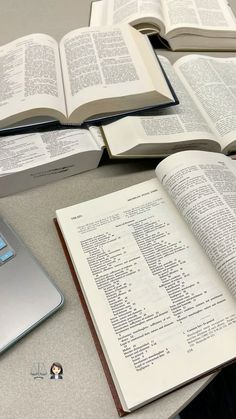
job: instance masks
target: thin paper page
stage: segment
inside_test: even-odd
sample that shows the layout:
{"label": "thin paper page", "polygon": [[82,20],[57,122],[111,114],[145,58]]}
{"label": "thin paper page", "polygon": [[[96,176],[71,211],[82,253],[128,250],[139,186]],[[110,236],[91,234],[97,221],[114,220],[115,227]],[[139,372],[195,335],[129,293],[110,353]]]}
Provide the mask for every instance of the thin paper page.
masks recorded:
{"label": "thin paper page", "polygon": [[163,184],[183,216],[193,231],[195,235],[224,280],[233,295],[236,296],[236,187],[236,168],[235,163],[230,158],[217,153],[200,152],[196,151],[190,152],[191,151],[171,156],[160,164],[157,169],[158,178],[162,180]]}
{"label": "thin paper page", "polygon": [[236,58],[232,57],[224,59],[198,55],[191,55],[193,56],[184,57],[177,61],[174,65],[179,76],[187,87],[190,93],[195,99],[198,105],[202,110],[204,116],[220,140],[222,151],[227,152],[235,150],[236,142]]}
{"label": "thin paper page", "polygon": [[[120,395],[125,398],[127,408],[131,409],[188,380],[228,358],[235,356],[236,344],[236,328],[231,321],[236,319],[235,303],[226,286],[222,283],[215,270],[189,230],[157,180],[153,179],[149,181],[94,200],[57,211],[57,217],[76,270],[93,319],[109,363]],[[227,348],[218,352],[215,350],[223,339],[228,340]]]}
{"label": "thin paper page", "polygon": [[122,23],[132,23],[132,25],[137,25],[144,20],[147,22],[147,16],[148,18],[148,23],[158,24],[161,32],[164,33],[164,19],[161,0],[117,0],[103,0],[102,5],[103,11],[102,9],[103,18],[102,23],[105,24],[110,24],[110,25]]}
{"label": "thin paper page", "polygon": [[165,14],[166,32],[168,32],[175,28],[191,27],[203,29],[207,29],[222,30],[222,32],[226,30],[231,31],[229,30],[236,31],[236,21],[226,0],[210,0],[206,1],[200,0],[187,0],[183,1],[173,0],[166,0],[162,2]]}
{"label": "thin paper page", "polygon": [[1,85],[0,96],[1,120],[16,114],[36,108],[51,108],[66,115],[64,94],[61,75],[58,46],[55,40],[48,35],[40,34],[33,34],[19,39],[4,46],[0,47],[0,69]]}
{"label": "thin paper page", "polygon": [[98,126],[92,125],[88,127],[88,129],[93,138],[97,145],[98,145],[99,149],[101,149],[105,147],[104,139],[101,128],[100,126]]}
{"label": "thin paper page", "polygon": [[85,28],[71,32],[64,37],[60,43],[60,47],[68,113],[71,114],[77,107],[95,100],[104,100],[107,98],[120,97],[130,95],[141,94],[145,92],[152,91],[154,88],[146,69],[141,55],[138,50],[133,38],[131,34],[134,29],[124,25],[124,27],[115,27]]}
{"label": "thin paper page", "polygon": [[220,151],[220,146],[217,142],[216,136],[212,131],[185,87],[177,75],[169,61],[163,57],[159,57],[166,73],[172,84],[180,103],[176,106],[157,110],[151,110],[150,115],[142,116],[129,116],[112,123],[102,126],[112,155],[126,153],[130,150],[129,154],[141,153],[139,154],[151,153],[153,149],[153,154],[169,154],[180,150],[195,148]]}

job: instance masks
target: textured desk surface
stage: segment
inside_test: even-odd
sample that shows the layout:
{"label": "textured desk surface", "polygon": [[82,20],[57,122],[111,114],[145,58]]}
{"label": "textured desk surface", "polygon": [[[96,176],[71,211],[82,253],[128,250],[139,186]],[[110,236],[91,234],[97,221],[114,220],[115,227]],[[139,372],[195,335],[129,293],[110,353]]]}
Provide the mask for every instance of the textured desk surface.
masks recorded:
{"label": "textured desk surface", "polygon": [[[118,418],[117,413],[75,289],[53,222],[56,209],[75,204],[151,178],[157,162],[153,160],[141,161],[109,162],[94,170],[51,184],[8,197],[0,199],[0,212],[14,227],[60,288],[65,296],[65,304],[63,308],[2,355],[0,361],[1,390],[0,395],[0,416],[5,419],[40,419],[51,418],[63,419]],[[34,32],[48,33],[58,39],[70,30],[88,25],[90,0],[25,0],[21,2],[14,0],[0,1],[1,8],[0,23],[1,28],[0,45],[27,34]],[[195,382],[133,413],[131,418],[159,419],[170,418],[194,397],[212,379],[208,377]],[[34,362],[43,362],[48,373],[53,360],[60,362],[64,369],[64,380],[48,380],[49,374],[42,380],[35,380],[30,373]],[[173,59],[179,54],[172,54]]]}

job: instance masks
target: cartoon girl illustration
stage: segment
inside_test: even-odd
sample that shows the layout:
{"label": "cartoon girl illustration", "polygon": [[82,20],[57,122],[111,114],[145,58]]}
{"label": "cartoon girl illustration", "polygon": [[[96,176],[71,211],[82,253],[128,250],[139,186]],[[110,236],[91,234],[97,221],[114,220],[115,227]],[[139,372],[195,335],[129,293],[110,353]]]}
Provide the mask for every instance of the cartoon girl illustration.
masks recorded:
{"label": "cartoon girl illustration", "polygon": [[63,369],[61,364],[57,362],[53,362],[52,367],[51,365],[50,372],[51,376],[50,379],[63,379],[62,373],[63,375]]}

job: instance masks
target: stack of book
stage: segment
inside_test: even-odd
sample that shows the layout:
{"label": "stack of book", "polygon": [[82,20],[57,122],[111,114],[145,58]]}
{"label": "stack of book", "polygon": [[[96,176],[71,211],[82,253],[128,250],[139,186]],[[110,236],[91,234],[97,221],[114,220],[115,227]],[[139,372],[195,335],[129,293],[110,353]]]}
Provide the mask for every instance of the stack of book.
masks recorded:
{"label": "stack of book", "polygon": [[[104,147],[102,137],[97,128],[87,124],[101,123],[107,119],[143,109],[172,106],[179,102],[155,54],[148,39],[127,24],[123,24],[119,26],[96,28],[83,28],[68,33],[59,44],[50,36],[43,34],[34,34],[26,36],[1,47],[0,54],[2,65],[2,82],[0,90],[0,148],[1,152],[0,163],[0,196],[2,196],[88,170],[97,167]],[[86,128],[56,131],[55,128],[68,127],[79,127],[87,122]],[[49,127],[55,131],[45,131]],[[15,137],[8,134],[21,134]],[[36,132],[43,128],[43,132]],[[31,133],[26,135],[27,130]]]}

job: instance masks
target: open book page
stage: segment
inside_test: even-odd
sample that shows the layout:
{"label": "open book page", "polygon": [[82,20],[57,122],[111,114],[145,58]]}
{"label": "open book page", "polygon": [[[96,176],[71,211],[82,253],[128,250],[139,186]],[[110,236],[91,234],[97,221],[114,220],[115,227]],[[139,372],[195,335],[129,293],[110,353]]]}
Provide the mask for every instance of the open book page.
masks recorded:
{"label": "open book page", "polygon": [[19,172],[30,168],[35,167],[49,163],[53,161],[77,154],[101,149],[90,133],[87,129],[73,129],[69,130],[62,130],[28,134],[29,135],[6,136],[0,138],[0,176],[5,176],[11,173]]}
{"label": "open book page", "polygon": [[90,17],[89,26],[102,26],[104,25],[103,20],[104,20],[103,13],[103,0],[96,0],[91,2],[90,11]]}
{"label": "open book page", "polygon": [[[158,396],[225,361],[234,357],[236,348],[236,307],[234,299],[212,265],[157,179],[151,180],[100,198],[57,211],[57,218],[68,248],[98,334],[120,397],[126,410],[130,410]],[[222,348],[222,341],[227,343],[224,350],[217,351],[218,346]]]}
{"label": "open book page", "polygon": [[169,0],[163,0],[163,9],[165,16],[166,33],[167,33],[171,36],[171,31],[179,27],[179,32],[175,31],[175,35],[185,28],[196,28],[190,32],[198,34],[204,35],[204,30],[214,30],[215,35],[228,36],[231,32],[234,33],[236,29],[236,20],[228,4],[227,0],[210,0],[206,1],[202,0],[187,0],[183,1]]}
{"label": "open book page", "polygon": [[[40,34],[33,34],[19,39],[4,46],[0,47],[0,65],[1,87],[0,98],[1,118],[0,125],[6,125],[11,123],[11,116],[16,115],[13,122],[32,116],[30,111],[36,108],[40,109],[38,115],[46,114],[45,115],[53,116],[57,119],[62,119],[66,113],[58,46],[55,40],[48,35]],[[38,112],[34,112],[35,117]]]}
{"label": "open book page", "polygon": [[88,126],[88,129],[94,140],[100,149],[103,149],[105,146],[104,138],[102,132],[101,128],[102,127],[93,125],[95,126],[90,125],[92,126]]}
{"label": "open book page", "polygon": [[225,282],[233,295],[236,296],[236,243],[235,239],[236,233],[236,164],[230,158],[217,153],[211,153],[195,151],[187,151],[184,155],[181,153],[171,156],[160,164],[157,169],[158,178],[162,180],[163,185],[168,192],[186,221],[190,226],[195,235]]}
{"label": "open book page", "polygon": [[152,25],[155,26],[155,31],[158,31],[164,34],[165,32],[164,18],[162,8],[162,0],[104,0],[102,2],[102,24],[109,24],[109,25],[121,23],[129,23],[139,29],[143,32],[153,32],[153,28]]}
{"label": "open book page", "polygon": [[151,110],[149,114],[145,113],[144,116],[129,116],[112,123],[103,126],[104,133],[106,138],[111,155],[115,156],[119,155],[136,156],[167,155],[180,150],[189,149],[196,149],[216,151],[220,151],[220,146],[217,141],[216,136],[210,129],[206,121],[181,81],[175,72],[169,61],[163,57],[159,57],[161,62],[168,77],[171,81],[173,87],[179,100],[179,104],[176,106],[155,111]]}
{"label": "open book page", "polygon": [[[122,25],[117,27],[84,28],[71,32],[64,37],[60,44],[62,66],[65,86],[67,107],[71,122],[82,122],[88,116],[94,116],[98,113],[108,113],[114,111],[113,106],[117,107],[116,100],[112,102],[106,99],[121,98],[124,110],[141,108],[147,104],[145,93],[153,93],[156,88],[152,79],[151,69],[155,69],[157,85],[159,83],[157,95],[160,94],[160,102],[157,96],[151,96],[148,104],[153,106],[159,103],[171,102],[172,97],[154,54],[145,37],[128,25]],[[93,104],[99,101],[99,112]]]}
{"label": "open book page", "polygon": [[206,120],[220,141],[222,151],[227,154],[231,151],[235,151],[236,145],[236,58],[216,58],[207,56],[193,55],[189,55],[178,60],[174,65],[175,69],[190,93],[194,98],[199,108],[201,109]]}

